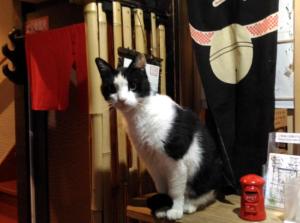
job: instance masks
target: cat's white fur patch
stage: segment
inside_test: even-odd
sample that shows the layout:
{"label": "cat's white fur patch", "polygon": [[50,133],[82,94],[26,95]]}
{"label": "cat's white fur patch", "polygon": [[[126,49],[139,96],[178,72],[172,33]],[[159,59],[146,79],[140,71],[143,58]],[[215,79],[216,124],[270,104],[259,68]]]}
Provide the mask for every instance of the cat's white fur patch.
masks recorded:
{"label": "cat's white fur patch", "polygon": [[126,78],[120,73],[115,77],[114,82],[114,84],[117,90],[117,92],[111,95],[111,100],[115,107],[119,108],[120,109],[129,109],[136,106],[138,104],[138,100],[134,92],[130,91],[128,87],[128,82]]}
{"label": "cat's white fur patch", "polygon": [[187,173],[188,175],[188,179],[192,178],[196,172],[197,172],[200,167],[202,159],[202,152],[203,152],[199,144],[199,137],[202,137],[198,135],[200,133],[196,133],[194,136],[194,137],[189,149],[183,158],[183,161],[187,167],[188,171]]}
{"label": "cat's white fur patch", "polygon": [[195,212],[199,207],[203,207],[214,201],[216,196],[214,190],[212,190],[208,192],[195,199],[190,199],[186,198],[184,202],[184,213],[188,213],[189,214]]}

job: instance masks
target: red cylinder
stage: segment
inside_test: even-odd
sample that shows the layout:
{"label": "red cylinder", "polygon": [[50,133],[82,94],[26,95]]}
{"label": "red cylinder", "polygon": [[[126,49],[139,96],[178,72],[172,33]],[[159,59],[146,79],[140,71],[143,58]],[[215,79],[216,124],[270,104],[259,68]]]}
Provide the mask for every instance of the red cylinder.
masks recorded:
{"label": "red cylinder", "polygon": [[261,221],[265,220],[266,216],[265,208],[264,204],[263,185],[265,184],[265,180],[261,177],[257,175],[253,174],[248,174],[250,175],[243,176],[240,180],[242,191],[241,195],[241,199],[240,218],[250,221]]}

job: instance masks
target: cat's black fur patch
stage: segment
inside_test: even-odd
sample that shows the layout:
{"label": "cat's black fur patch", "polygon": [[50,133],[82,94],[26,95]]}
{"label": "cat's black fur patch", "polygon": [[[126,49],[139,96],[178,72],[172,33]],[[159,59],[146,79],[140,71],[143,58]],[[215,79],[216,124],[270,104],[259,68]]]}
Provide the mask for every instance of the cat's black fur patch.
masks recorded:
{"label": "cat's black fur patch", "polygon": [[188,186],[190,187],[191,194],[188,195],[192,198],[196,198],[203,194],[208,192],[212,190],[218,190],[220,185],[222,174],[222,168],[221,170],[222,163],[219,155],[217,151],[216,145],[213,139],[206,128],[202,126],[198,117],[192,111],[176,107],[176,112],[175,119],[171,128],[166,142],[164,147],[167,154],[174,159],[177,160],[181,159],[187,152],[194,138],[195,133],[199,134],[198,135],[199,144],[202,150],[202,154],[199,154],[202,158],[201,166],[193,178],[193,179],[188,182]]}
{"label": "cat's black fur patch", "polygon": [[147,75],[144,69],[138,68],[136,68],[132,65],[133,63],[127,68],[125,68],[121,71],[123,75],[127,80],[128,81],[129,89],[130,89],[138,95],[138,97],[145,97],[150,95],[150,83],[149,83]]}
{"label": "cat's black fur patch", "polygon": [[[222,173],[221,175],[222,170],[221,165],[222,167],[221,160],[218,158],[210,162],[204,162],[204,164],[195,175],[193,179],[194,180],[189,181],[187,185],[191,188],[191,192],[189,195],[190,198],[196,198],[212,190],[215,190],[217,194],[218,193],[219,193],[222,186],[221,184],[222,182]],[[204,159],[206,158],[205,156]]]}
{"label": "cat's black fur patch", "polygon": [[113,68],[107,62],[100,58],[96,58],[95,61],[102,79],[101,91],[103,96],[105,100],[109,101],[110,97],[111,94],[116,93],[116,89],[114,83],[114,77],[117,75],[118,71],[117,71]]}
{"label": "cat's black fur patch", "polygon": [[185,155],[189,148],[191,144],[194,137],[195,132],[200,129],[200,122],[198,118],[194,113],[189,110],[186,110],[176,106],[175,108],[176,112],[175,119],[169,133],[166,141],[164,142],[165,144],[164,148],[167,154],[174,159],[177,160],[181,158]]}
{"label": "cat's black fur patch", "polygon": [[153,214],[158,210],[164,209],[168,209],[172,208],[173,204],[173,200],[171,199],[169,195],[165,194],[156,194],[147,199],[147,206],[151,211],[152,215]]}
{"label": "cat's black fur patch", "polygon": [[139,68],[135,67],[135,63],[134,61],[130,64],[128,68],[120,68],[119,70],[115,69],[112,67],[105,61],[100,58],[96,58],[95,62],[96,62],[99,71],[101,76],[102,81],[101,90],[103,95],[106,101],[107,100],[108,101],[111,94],[116,93],[116,89],[114,85],[114,79],[117,74],[120,73],[127,79],[128,83],[128,88],[132,91],[136,93],[138,97],[145,97],[150,95],[150,90],[151,90],[147,75],[144,68]]}
{"label": "cat's black fur patch", "polygon": [[201,165],[199,169],[195,174],[193,178],[189,181],[188,181],[187,185],[190,189],[189,198],[196,198],[203,194],[204,194],[212,190],[216,190],[216,193],[220,192],[221,185],[222,179],[222,162],[217,150],[214,142],[206,130],[207,129],[202,129],[202,136],[200,139],[202,147],[205,147],[202,154],[202,161]]}

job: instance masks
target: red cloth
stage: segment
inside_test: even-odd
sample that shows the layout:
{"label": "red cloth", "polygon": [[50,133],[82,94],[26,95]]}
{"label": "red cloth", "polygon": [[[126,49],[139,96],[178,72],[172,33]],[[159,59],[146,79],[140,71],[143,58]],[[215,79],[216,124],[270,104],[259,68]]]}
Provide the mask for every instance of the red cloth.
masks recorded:
{"label": "red cloth", "polygon": [[52,110],[50,109],[62,110],[66,109],[68,105],[70,78],[72,67],[76,68],[77,80],[77,86],[79,94],[78,100],[79,98],[80,107],[87,109],[87,70],[86,57],[85,34],[85,28],[84,24],[76,24],[70,26],[32,34],[26,35],[25,42],[28,73],[30,78],[31,98],[32,109],[35,110]]}

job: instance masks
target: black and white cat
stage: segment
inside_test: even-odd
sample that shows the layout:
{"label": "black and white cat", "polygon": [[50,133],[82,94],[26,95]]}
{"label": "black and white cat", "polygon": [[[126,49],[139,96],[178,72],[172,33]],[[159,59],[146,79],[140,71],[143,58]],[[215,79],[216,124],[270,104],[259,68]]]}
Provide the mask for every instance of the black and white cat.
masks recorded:
{"label": "black and white cat", "polygon": [[145,69],[146,60],[143,54],[139,54],[127,68],[114,69],[102,59],[97,58],[96,61],[102,80],[101,90],[105,99],[121,112],[124,117],[127,132],[139,156],[144,162],[155,184],[156,189],[159,193],[166,194],[172,199],[171,207],[167,210],[163,209],[156,210],[154,214],[159,218],[167,218],[170,220],[180,219],[184,213],[192,213],[196,211],[198,207],[204,206],[214,200],[220,181],[221,164],[214,142],[206,130],[201,126],[200,122],[195,114],[188,110],[184,109],[173,101],[170,97],[152,93]]}

